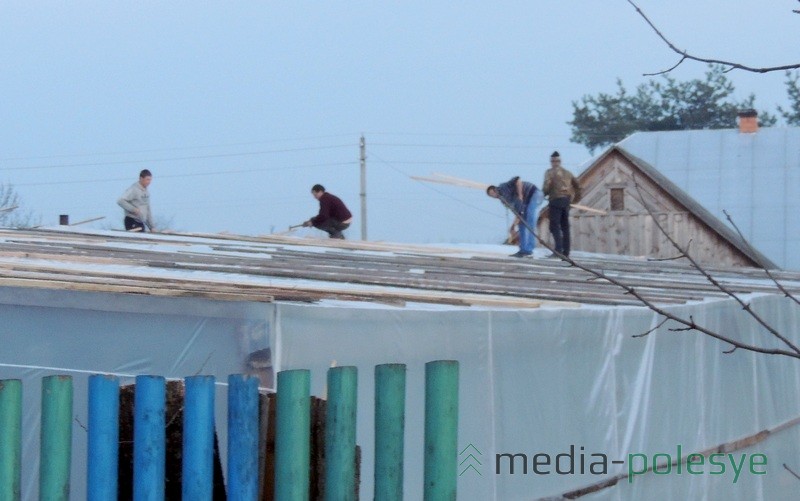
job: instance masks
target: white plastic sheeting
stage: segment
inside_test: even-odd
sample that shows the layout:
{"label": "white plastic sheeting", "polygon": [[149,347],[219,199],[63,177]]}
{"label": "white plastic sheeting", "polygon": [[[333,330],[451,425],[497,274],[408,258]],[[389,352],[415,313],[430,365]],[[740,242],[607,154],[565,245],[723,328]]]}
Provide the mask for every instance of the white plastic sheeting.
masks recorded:
{"label": "white plastic sheeting", "polygon": [[[181,378],[199,373],[215,375],[220,386],[217,396],[217,416],[222,449],[225,445],[225,384],[229,374],[246,372],[245,364],[248,354],[267,347],[267,328],[272,309],[270,304],[217,302],[194,298],[173,298],[0,287],[0,379],[23,379],[23,428],[22,489],[23,499],[38,500],[39,437],[41,390],[41,377],[62,373],[73,376],[74,395],[73,453],[71,467],[71,491],[73,499],[84,499],[86,494],[86,440],[88,376],[97,372],[127,375],[153,374],[173,378]],[[133,383],[133,378],[122,378],[122,384]]]}
{"label": "white plastic sheeting", "polygon": [[[85,494],[85,456],[86,390],[88,373],[157,374],[177,378],[198,373],[213,374],[223,383],[228,374],[245,371],[247,355],[270,346],[277,369],[311,368],[313,394],[324,396],[326,369],[333,363],[359,367],[358,443],[363,447],[361,498],[372,498],[374,364],[405,363],[408,367],[405,468],[406,499],[422,499],[424,404],[424,362],[453,358],[461,363],[459,451],[471,444],[480,451],[476,468],[459,477],[459,500],[527,500],[560,495],[627,471],[628,454],[674,454],[679,444],[684,455],[754,435],[800,416],[800,360],[745,352],[721,353],[729,347],[694,332],[668,332],[669,324],[642,339],[630,337],[653,328],[659,321],[648,309],[628,307],[545,308],[525,311],[458,308],[377,308],[339,302],[335,306],[217,302],[195,298],[162,298],[130,295],[0,288],[0,377],[24,379],[24,499],[36,499],[40,380],[43,375],[67,373],[75,376],[75,413],[72,494],[78,500]],[[790,499],[800,488],[800,483],[781,466],[783,462],[800,470],[800,432],[795,425],[731,454],[764,454],[768,460],[765,476],[742,472],[736,481],[731,467],[722,475],[702,474],[644,474],[589,495],[585,499],[637,500],[644,499]],[[780,346],[730,299],[670,308],[730,337],[770,346]],[[532,473],[533,455],[566,453],[583,448],[586,470],[593,454],[605,454],[609,462],[607,475],[557,474],[552,463],[549,475]],[[778,295],[753,298],[755,309],[797,343],[800,307]],[[526,454],[529,472],[510,474],[505,462],[501,474],[495,474],[495,454]],[[225,395],[222,387],[217,400],[217,425],[225,454]]]}
{"label": "white plastic sheeting", "polygon": [[[730,347],[693,332],[668,332],[668,325],[643,338],[631,338],[658,325],[654,314],[642,308],[545,309],[529,311],[470,311],[358,310],[280,305],[277,313],[281,368],[312,368],[312,392],[324,394],[325,370],[331,363],[359,366],[359,443],[363,445],[362,496],[371,497],[373,449],[373,365],[400,361],[408,364],[405,485],[407,499],[422,499],[424,396],[424,361],[453,358],[461,362],[459,450],[473,444],[481,453],[478,475],[470,469],[459,477],[459,500],[527,500],[560,495],[628,471],[628,454],[670,454],[673,460],[680,444],[683,456],[755,434],[800,416],[800,359],[742,352],[723,354]],[[738,465],[745,453],[745,469],[736,480],[730,464],[724,474],[710,474],[721,469],[705,464],[705,474],[678,473],[640,475],[584,497],[588,499],[636,500],[647,499],[789,499],[800,490],[800,483],[781,466],[783,462],[800,470],[800,431],[794,426],[734,454]],[[731,300],[670,308],[726,335],[769,346],[779,345]],[[797,342],[800,309],[787,299],[772,296],[757,298],[753,304],[772,324]],[[574,444],[576,461],[583,446],[587,474],[556,474],[552,464],[550,475],[531,473],[533,455],[568,453]],[[506,461],[501,474],[495,474],[495,453],[527,454],[529,472],[509,474]],[[607,455],[608,475],[588,474],[592,452]],[[763,453],[767,458],[766,475],[749,474],[749,454]],[[611,460],[623,460],[626,464],[614,465]]]}

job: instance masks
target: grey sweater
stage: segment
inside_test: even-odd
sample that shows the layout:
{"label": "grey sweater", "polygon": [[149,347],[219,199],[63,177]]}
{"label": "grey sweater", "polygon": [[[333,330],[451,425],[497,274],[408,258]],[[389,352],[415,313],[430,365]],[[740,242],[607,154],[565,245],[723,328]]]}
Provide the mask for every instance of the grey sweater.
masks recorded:
{"label": "grey sweater", "polygon": [[[124,209],[126,217],[129,217],[145,224],[152,232],[153,228],[152,215],[150,205],[149,192],[138,181],[128,188],[118,200],[117,203]],[[139,214],[134,213],[135,209],[138,209]]]}

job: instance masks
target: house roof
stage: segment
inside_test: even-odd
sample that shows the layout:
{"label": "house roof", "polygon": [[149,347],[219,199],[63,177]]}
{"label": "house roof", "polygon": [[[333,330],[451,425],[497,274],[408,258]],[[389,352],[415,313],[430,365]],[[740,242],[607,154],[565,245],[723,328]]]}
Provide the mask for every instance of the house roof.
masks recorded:
{"label": "house roof", "polygon": [[729,213],[748,241],[772,261],[782,268],[800,270],[800,229],[796,215],[800,212],[800,127],[762,128],[755,133],[744,134],[735,129],[652,132],[636,133],[617,144],[627,152],[655,167],[661,174],[686,192],[716,218],[724,220],[723,209]]}
{"label": "house roof", "polygon": [[[280,236],[252,237],[221,234],[136,234],[114,231],[81,231],[59,228],[35,230],[0,229],[0,287],[28,287],[118,293],[204,297],[223,300],[245,301],[339,303],[401,307],[484,308],[568,308],[603,305],[613,306],[641,304],[620,288],[560,261],[549,259],[516,259],[507,257],[509,247],[465,248],[309,239]],[[653,302],[666,305],[725,298],[724,294],[688,265],[676,262],[651,262],[640,259],[575,253],[575,259],[633,286]],[[738,293],[776,293],[776,288],[761,269],[711,269],[715,276]],[[791,290],[800,293],[800,273],[777,273]]]}
{"label": "house roof", "polygon": [[750,259],[755,265],[771,269],[779,268],[776,264],[746,241],[742,239],[736,231],[714,215],[685,191],[647,162],[635,156],[622,147],[617,145],[609,148],[592,163],[585,173],[594,166],[600,164],[603,159],[614,152],[618,152],[652,181],[711,229]]}

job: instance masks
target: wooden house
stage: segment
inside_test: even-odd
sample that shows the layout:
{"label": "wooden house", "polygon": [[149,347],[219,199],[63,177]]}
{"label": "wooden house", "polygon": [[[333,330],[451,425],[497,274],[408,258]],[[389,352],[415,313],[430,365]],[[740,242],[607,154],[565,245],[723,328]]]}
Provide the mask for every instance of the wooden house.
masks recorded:
{"label": "wooden house", "polygon": [[[672,244],[664,233],[668,233],[700,263],[718,266],[741,266],[777,268],[774,263],[741,238],[733,228],[713,215],[683,190],[648,163],[636,157],[618,145],[610,148],[590,164],[578,177],[583,190],[579,204],[605,212],[593,212],[573,209],[570,214],[571,232],[571,250],[577,251],[647,257],[653,259],[667,259],[679,256],[681,252]],[[544,208],[538,223],[538,234],[551,245],[553,241],[549,231],[548,210]]]}

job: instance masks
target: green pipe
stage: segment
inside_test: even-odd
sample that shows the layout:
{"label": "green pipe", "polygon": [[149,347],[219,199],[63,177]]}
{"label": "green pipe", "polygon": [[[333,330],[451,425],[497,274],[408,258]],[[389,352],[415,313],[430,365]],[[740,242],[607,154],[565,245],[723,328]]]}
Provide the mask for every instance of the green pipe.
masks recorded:
{"label": "green pipe", "polygon": [[425,403],[425,432],[424,479],[424,501],[456,501],[457,467],[458,397],[458,380],[459,366],[457,361],[435,361],[426,363]]}
{"label": "green pipe", "polygon": [[328,398],[326,414],[325,439],[325,501],[355,501],[356,497],[355,467],[356,435],[357,368],[352,366],[329,368],[327,377],[328,385]]}
{"label": "green pipe", "polygon": [[21,381],[16,379],[0,380],[0,500],[20,500],[21,461],[21,436],[22,386]]}
{"label": "green pipe", "polygon": [[275,501],[304,501],[309,499],[310,437],[310,372],[306,370],[286,370],[278,373],[277,386],[276,464],[275,469]]}
{"label": "green pipe", "polygon": [[42,378],[42,409],[40,461],[39,496],[40,500],[53,501],[61,500],[65,501],[69,500],[72,430],[73,388],[71,376],[58,375]]}
{"label": "green pipe", "polygon": [[374,480],[374,499],[380,501],[403,501],[405,400],[406,386],[406,366],[402,364],[383,364],[375,367],[375,457]]}

